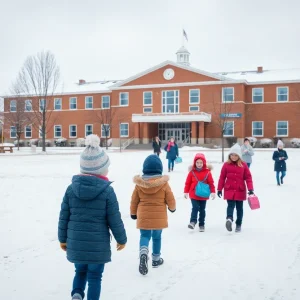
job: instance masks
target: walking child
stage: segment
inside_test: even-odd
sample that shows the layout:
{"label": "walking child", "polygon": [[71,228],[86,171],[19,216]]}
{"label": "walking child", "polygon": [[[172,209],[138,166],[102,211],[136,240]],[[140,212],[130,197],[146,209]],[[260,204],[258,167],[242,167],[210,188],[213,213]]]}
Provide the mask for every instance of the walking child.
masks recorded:
{"label": "walking child", "polygon": [[152,145],[155,155],[156,153],[158,157],[159,156],[161,152],[161,142],[158,136],[157,135],[153,141]]}
{"label": "walking child", "polygon": [[241,147],[236,143],[230,150],[227,162],[224,163],[221,172],[219,179],[218,186],[218,196],[220,199],[222,195],[222,191],[224,188],[224,198],[227,202],[228,206],[227,205],[226,227],[228,231],[232,231],[232,223],[234,219],[233,217],[235,207],[237,212],[236,227],[236,232],[240,232],[243,219],[243,204],[247,197],[246,186],[247,185],[248,192],[249,196],[254,194],[253,187],[252,176],[250,171],[246,163],[241,160],[242,155],[241,151]]}
{"label": "walking child", "polygon": [[254,152],[252,146],[250,144],[250,140],[247,138],[244,139],[244,143],[241,147],[242,155],[242,159],[247,165],[249,169],[250,167],[250,166],[252,162],[252,157],[254,154]]}
{"label": "walking child", "polygon": [[187,228],[194,229],[197,222],[198,214],[199,212],[199,231],[204,233],[205,229],[206,205],[208,198],[204,197],[200,197],[195,194],[195,190],[198,182],[202,182],[208,184],[210,188],[211,195],[210,195],[212,199],[215,199],[215,190],[214,181],[211,172],[212,166],[208,165],[205,158],[204,154],[199,153],[195,155],[194,160],[193,166],[191,167],[185,182],[184,195],[186,199],[190,196],[192,206],[192,210],[190,220],[190,222]]}
{"label": "walking child", "polygon": [[286,175],[287,168],[286,167],[286,161],[288,158],[287,152],[284,150],[283,149],[284,145],[282,141],[280,140],[278,140],[277,146],[277,150],[274,151],[273,156],[273,160],[275,161],[274,166],[274,170],[276,173],[276,178],[278,187],[279,186],[283,184],[283,179]]}
{"label": "walking child", "polygon": [[102,274],[103,274],[105,264],[111,261],[110,230],[117,242],[117,251],[122,250],[125,246],[127,239],[124,225],[122,220],[116,195],[107,177],[110,160],[106,153],[99,147],[100,141],[99,137],[95,135],[89,135],[86,139],[86,149],[81,153],[80,160],[80,170],[81,174],[73,176],[72,183],[68,187],[65,193],[62,203],[59,217],[58,232],[58,238],[62,249],[67,252],[67,259],[75,265],[75,275],[71,295],[73,300],[82,300],[85,295],[85,290],[87,281],[89,285],[87,295],[87,300],[100,300]]}
{"label": "walking child", "polygon": [[152,237],[152,267],[156,268],[163,264],[164,260],[161,256],[161,240],[162,230],[168,227],[167,207],[172,213],[176,211],[176,204],[174,196],[168,183],[169,177],[165,175],[162,175],[163,170],[163,166],[161,161],[157,155],[152,154],[145,159],[143,166],[143,176],[136,175],[133,180],[136,185],[132,195],[130,210],[131,216],[132,219],[137,220],[137,228],[140,229],[140,255],[139,272],[143,275],[148,274],[148,262],[149,244]]}
{"label": "walking child", "polygon": [[172,136],[167,144],[164,149],[167,153],[166,159],[167,157],[168,161],[168,172],[173,171],[174,169],[174,163],[177,157],[179,156],[178,147],[176,143],[174,138]]}

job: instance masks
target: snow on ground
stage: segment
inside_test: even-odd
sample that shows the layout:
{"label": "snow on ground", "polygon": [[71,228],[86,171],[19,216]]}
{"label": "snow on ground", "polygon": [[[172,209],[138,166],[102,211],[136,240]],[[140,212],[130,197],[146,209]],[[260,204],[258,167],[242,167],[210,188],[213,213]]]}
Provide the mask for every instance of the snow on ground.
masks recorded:
{"label": "snow on ground", "polygon": [[[285,184],[277,188],[273,171],[272,150],[256,151],[252,168],[255,190],[261,201],[261,209],[253,212],[245,202],[243,231],[239,234],[227,232],[224,225],[225,221],[226,202],[222,199],[210,200],[207,207],[206,232],[190,231],[188,227],[191,206],[189,201],[183,198],[183,188],[188,166],[197,150],[181,150],[183,163],[175,166],[175,170],[171,175],[170,184],[177,199],[177,211],[173,214],[169,214],[169,229],[163,231],[162,255],[166,263],[158,269],[150,269],[148,276],[142,277],[138,272],[138,250],[139,233],[129,215],[129,205],[133,188],[132,177],[141,171],[143,159],[151,152],[143,151],[138,152],[130,151],[122,153],[114,152],[109,153],[112,162],[109,175],[119,199],[120,207],[128,236],[128,244],[123,251],[117,252],[113,240],[113,262],[106,265],[103,280],[101,299],[144,300],[204,299],[255,300],[295,300],[300,299],[300,204],[298,192],[300,164],[300,151],[296,149],[289,149],[288,171]],[[73,174],[77,174],[79,167],[79,155],[42,155],[20,156],[5,154],[0,157],[0,234],[1,238],[0,257],[0,268],[1,296],[5,299],[27,299],[36,300],[69,299],[74,270],[72,264],[68,262],[57,240],[57,224],[61,201],[66,188]],[[214,166],[213,175],[216,182],[221,168],[220,151],[203,151]],[[165,169],[167,164],[164,154],[162,157]]]}

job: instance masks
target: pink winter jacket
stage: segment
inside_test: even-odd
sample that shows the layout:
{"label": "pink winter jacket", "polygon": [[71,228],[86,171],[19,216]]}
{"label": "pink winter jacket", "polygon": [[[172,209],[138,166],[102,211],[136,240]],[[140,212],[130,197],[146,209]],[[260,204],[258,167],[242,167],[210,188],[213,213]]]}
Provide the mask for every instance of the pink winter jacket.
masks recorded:
{"label": "pink winter jacket", "polygon": [[247,193],[246,186],[247,185],[248,190],[254,190],[253,186],[252,177],[251,173],[246,163],[243,162],[241,167],[234,163],[230,163],[226,162],[223,166],[221,172],[218,184],[218,191],[222,191],[224,188],[224,200],[237,200],[242,201],[247,199]]}

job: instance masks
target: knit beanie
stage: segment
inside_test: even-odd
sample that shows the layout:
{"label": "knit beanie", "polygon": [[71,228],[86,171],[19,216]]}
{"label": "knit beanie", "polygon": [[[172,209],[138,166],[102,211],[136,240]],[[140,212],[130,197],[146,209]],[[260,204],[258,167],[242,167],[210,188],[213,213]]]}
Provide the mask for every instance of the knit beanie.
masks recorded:
{"label": "knit beanie", "polygon": [[284,146],[283,142],[280,140],[278,140],[277,147],[278,149],[280,147],[281,148],[285,147]]}
{"label": "knit beanie", "polygon": [[242,154],[240,145],[237,143],[236,144],[232,146],[229,152],[229,155],[234,154],[238,155],[241,159],[242,158]]}
{"label": "knit beanie", "polygon": [[145,160],[143,164],[143,174],[147,176],[151,176],[162,175],[163,170],[163,166],[160,158],[156,155],[152,154],[153,155],[149,155]]}
{"label": "knit beanie", "polygon": [[106,175],[108,168],[110,164],[110,161],[108,156],[100,146],[100,138],[96,135],[92,134],[86,137],[85,143],[86,147],[85,150],[81,153],[80,158],[80,172],[82,173],[89,174]]}

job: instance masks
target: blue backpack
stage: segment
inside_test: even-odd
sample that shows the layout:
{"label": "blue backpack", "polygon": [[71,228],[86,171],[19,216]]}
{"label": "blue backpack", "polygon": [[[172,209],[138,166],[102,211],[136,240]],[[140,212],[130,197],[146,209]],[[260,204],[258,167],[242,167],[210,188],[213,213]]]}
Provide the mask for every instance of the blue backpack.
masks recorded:
{"label": "blue backpack", "polygon": [[203,181],[199,181],[197,177],[194,172],[192,172],[197,181],[197,184],[195,190],[195,195],[202,198],[209,198],[211,193],[210,190],[210,188],[208,184],[204,183],[206,180],[208,176],[208,172]]}

